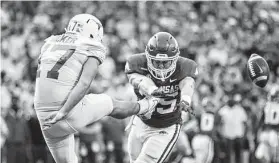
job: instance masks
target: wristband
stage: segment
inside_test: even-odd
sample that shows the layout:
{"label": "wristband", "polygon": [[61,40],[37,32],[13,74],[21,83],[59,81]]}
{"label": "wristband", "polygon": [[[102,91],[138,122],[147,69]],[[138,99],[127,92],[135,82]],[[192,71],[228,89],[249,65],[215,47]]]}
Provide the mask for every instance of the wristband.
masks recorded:
{"label": "wristband", "polygon": [[181,97],[181,101],[189,102],[188,103],[190,106],[191,104],[191,97],[187,95],[182,95]]}

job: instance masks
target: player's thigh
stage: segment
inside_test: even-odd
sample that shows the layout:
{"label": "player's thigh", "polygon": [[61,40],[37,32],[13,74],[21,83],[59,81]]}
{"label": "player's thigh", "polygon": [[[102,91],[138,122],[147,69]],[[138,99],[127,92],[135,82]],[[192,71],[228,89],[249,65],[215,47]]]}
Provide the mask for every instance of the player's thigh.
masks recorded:
{"label": "player's thigh", "polygon": [[196,159],[198,162],[207,163],[211,163],[213,159],[214,153],[214,143],[212,139],[209,136],[205,135],[197,135],[193,138],[192,143],[192,145],[193,151],[195,155]]}
{"label": "player's thigh", "polygon": [[131,163],[135,161],[139,155],[141,151],[143,143],[138,136],[138,131],[139,133],[137,126],[133,125],[129,134],[128,139],[128,152],[130,159],[130,161]]}
{"label": "player's thigh", "polygon": [[69,115],[66,119],[66,120],[69,124],[73,128],[78,131],[80,129],[90,124],[99,120],[105,116],[109,115],[113,109],[113,105],[111,97],[105,94],[89,94],[84,97],[75,107],[69,114]]}
{"label": "player's thigh", "polygon": [[170,153],[174,146],[178,138],[181,125],[177,124],[170,129],[159,131],[148,138],[146,140],[143,145],[141,152],[135,163],[162,163],[167,157]]}
{"label": "player's thigh", "polygon": [[36,113],[42,130],[45,138],[50,138],[54,139],[56,138],[65,137],[76,132],[68,123],[65,119],[58,122],[49,128],[47,129],[43,129],[43,126],[46,118],[50,116],[50,115],[59,112],[57,111],[49,111],[49,108],[45,107],[44,109],[40,110],[36,110]]}

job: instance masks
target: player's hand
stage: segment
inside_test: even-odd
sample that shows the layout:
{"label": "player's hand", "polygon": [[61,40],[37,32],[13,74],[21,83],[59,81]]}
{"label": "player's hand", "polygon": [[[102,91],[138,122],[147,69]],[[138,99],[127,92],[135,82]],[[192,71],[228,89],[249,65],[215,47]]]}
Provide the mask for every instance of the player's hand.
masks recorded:
{"label": "player's hand", "polygon": [[53,113],[48,116],[45,120],[43,127],[43,129],[47,129],[51,127],[56,123],[61,120],[66,116],[66,114],[59,111],[54,113]]}
{"label": "player's hand", "polygon": [[183,110],[190,113],[191,115],[195,115],[195,113],[194,113],[192,108],[189,103],[185,101],[181,101],[178,105],[178,109],[181,110]]}
{"label": "player's hand", "polygon": [[159,99],[154,97],[146,97],[145,99],[141,100],[141,104],[139,100],[139,102],[141,109],[140,107],[140,111],[138,115],[140,117],[143,119],[150,119],[156,107],[159,102]]}

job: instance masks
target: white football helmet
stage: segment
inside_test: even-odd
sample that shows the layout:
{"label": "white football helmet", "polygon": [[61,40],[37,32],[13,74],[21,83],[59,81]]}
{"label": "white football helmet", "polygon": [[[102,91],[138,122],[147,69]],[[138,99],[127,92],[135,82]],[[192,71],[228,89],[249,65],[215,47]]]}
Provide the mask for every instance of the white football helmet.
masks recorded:
{"label": "white football helmet", "polygon": [[98,41],[102,41],[103,37],[103,27],[99,19],[92,15],[88,14],[79,14],[75,16],[70,20],[68,25],[66,29],[66,33],[75,33],[88,38],[91,38]]}

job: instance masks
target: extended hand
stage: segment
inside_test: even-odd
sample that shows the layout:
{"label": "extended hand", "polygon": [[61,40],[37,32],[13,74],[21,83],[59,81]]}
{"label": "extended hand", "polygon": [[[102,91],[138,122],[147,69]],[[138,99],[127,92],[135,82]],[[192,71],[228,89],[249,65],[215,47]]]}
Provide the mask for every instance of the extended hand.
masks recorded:
{"label": "extended hand", "polygon": [[142,105],[140,105],[141,109],[138,115],[142,118],[145,119],[150,119],[156,107],[159,102],[159,99],[154,97],[148,97],[150,98],[146,98],[140,101],[143,101],[140,103],[147,102],[145,107]]}
{"label": "extended hand", "polygon": [[51,126],[63,119],[63,118],[67,115],[63,113],[58,111],[58,112],[53,113],[48,116],[45,120],[43,127],[43,129],[47,129],[51,127],[53,127]]}
{"label": "extended hand", "polygon": [[183,110],[190,113],[190,114],[195,115],[195,113],[193,111],[192,106],[191,108],[189,103],[185,101],[181,101],[178,105],[178,109]]}

